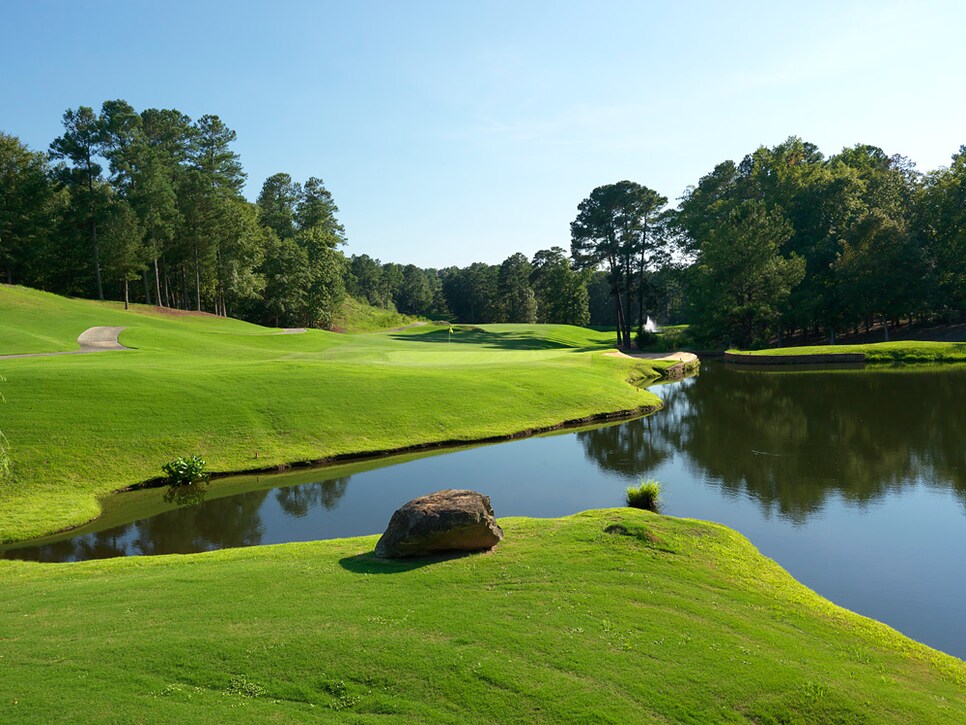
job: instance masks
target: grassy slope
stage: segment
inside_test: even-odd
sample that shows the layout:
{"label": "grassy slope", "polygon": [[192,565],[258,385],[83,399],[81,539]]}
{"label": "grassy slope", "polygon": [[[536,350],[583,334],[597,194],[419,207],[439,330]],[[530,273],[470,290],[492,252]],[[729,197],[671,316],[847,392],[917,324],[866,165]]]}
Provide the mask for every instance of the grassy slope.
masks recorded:
{"label": "grassy slope", "polygon": [[[74,721],[253,722],[404,720],[422,722],[719,722],[962,722],[966,717],[966,664],[909,640],[885,626],[842,610],[801,586],[737,534],[720,526],[621,509],[589,512],[558,520],[506,519],[506,540],[489,554],[437,562],[379,563],[368,557],[376,537],[232,550],[185,557],[132,558],[63,566],[0,561],[5,605],[0,611],[0,722]],[[603,532],[612,523],[621,523],[631,536]]]}
{"label": "grassy slope", "polygon": [[966,362],[966,343],[935,342],[923,341],[898,341],[866,344],[792,347],[750,351],[732,350],[744,354],[777,356],[800,355],[818,355],[842,353],[865,353],[868,362],[880,363],[887,362],[931,363],[936,362]]}
{"label": "grassy slope", "polygon": [[389,310],[372,306],[363,301],[347,296],[343,304],[341,312],[334,318],[334,326],[350,332],[371,332],[401,327],[414,323],[419,318],[399,313],[393,309]]}
{"label": "grassy slope", "polygon": [[243,470],[340,454],[365,452],[454,439],[469,440],[557,424],[565,420],[658,403],[655,395],[626,384],[629,378],[647,375],[663,365],[603,356],[594,352],[612,347],[609,335],[567,326],[488,326],[485,331],[448,333],[446,328],[426,326],[395,333],[343,335],[318,331],[286,336],[248,323],[205,316],[175,316],[122,311],[96,302],[69,300],[36,291],[0,286],[0,353],[76,349],[75,337],[90,325],[127,325],[120,340],[137,350],[54,357],[0,360],[5,402],[0,409],[0,429],[7,435],[13,474],[0,488],[0,541],[17,540],[79,524],[98,515],[96,496],[157,476],[161,464],[183,454],[202,453],[214,471]]}

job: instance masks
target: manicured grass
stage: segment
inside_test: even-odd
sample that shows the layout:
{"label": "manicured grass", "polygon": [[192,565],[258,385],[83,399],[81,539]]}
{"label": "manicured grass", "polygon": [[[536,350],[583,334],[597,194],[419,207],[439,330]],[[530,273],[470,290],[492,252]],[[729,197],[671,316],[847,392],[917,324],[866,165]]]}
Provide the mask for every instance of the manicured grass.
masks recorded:
{"label": "manicured grass", "polygon": [[497,325],[449,334],[448,327],[427,325],[398,332],[352,335],[315,331],[290,336],[235,320],[207,316],[159,314],[149,308],[126,312],[109,304],[67,299],[23,288],[0,287],[0,354],[76,349],[76,335],[93,325],[127,326],[119,340],[136,350],[53,357],[0,360],[5,403],[0,403],[0,428],[7,436],[12,472],[0,488],[0,541],[20,540],[77,525],[98,515],[98,496],[161,475],[161,465],[183,455],[201,454],[214,472],[246,470],[343,454],[362,453],[437,442],[501,436],[603,413],[660,405],[657,397],[627,382],[655,377],[669,364],[608,357],[598,353],[613,347],[609,335],[569,326]]}
{"label": "manicured grass", "polygon": [[0,669],[3,675],[0,722],[358,722],[378,719],[415,722],[827,722],[860,723],[961,722],[966,718],[966,664],[907,639],[885,626],[840,609],[800,585],[736,533],[715,525],[617,508],[560,519],[502,519],[507,538],[491,553],[441,561],[377,562],[370,557],[376,536],[179,556],[122,559],[69,565],[47,565],[0,561],[5,603],[0,612]]}
{"label": "manicured grass", "polygon": [[[492,553],[432,562],[378,562],[370,556],[376,536],[179,556],[149,557],[56,565],[0,560],[0,722],[113,721],[214,722],[410,720],[432,722],[687,721],[825,722],[958,722],[966,718],[966,664],[908,639],[886,627],[838,608],[798,584],[739,535],[719,526],[619,508],[552,520],[502,519],[507,538]],[[76,349],[76,335],[93,325],[125,325],[121,339],[132,351],[0,361],[4,396],[0,426],[9,439],[13,474],[0,484],[0,540],[20,539],[82,522],[98,514],[97,496],[160,474],[160,465],[181,455],[202,454],[216,472],[433,442],[497,436],[599,413],[659,404],[656,397],[630,384],[672,364],[600,355],[613,345],[610,334],[572,327],[502,325],[457,329],[429,325],[392,333],[348,335],[312,331],[297,336],[209,316],[174,316],[0,286],[0,354]]]}
{"label": "manicured grass", "polygon": [[796,355],[817,355],[851,353],[864,353],[868,363],[890,363],[895,362],[918,363],[953,362],[966,362],[966,343],[919,341],[897,341],[865,344],[789,347],[750,351],[733,350],[729,351],[749,355],[785,356]]}

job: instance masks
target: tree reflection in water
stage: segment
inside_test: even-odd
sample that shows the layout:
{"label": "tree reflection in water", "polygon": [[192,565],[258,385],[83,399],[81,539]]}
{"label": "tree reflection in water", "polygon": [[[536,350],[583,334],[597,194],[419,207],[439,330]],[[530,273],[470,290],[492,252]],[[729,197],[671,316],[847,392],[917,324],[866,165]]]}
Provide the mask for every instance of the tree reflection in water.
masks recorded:
{"label": "tree reflection in water", "polygon": [[297,517],[305,517],[311,509],[320,506],[328,510],[335,508],[345,493],[350,477],[343,477],[330,480],[293,486],[277,489],[275,493],[276,499],[281,509],[290,516]]}
{"label": "tree reflection in water", "polygon": [[800,523],[822,508],[830,494],[863,506],[894,490],[922,482],[930,486],[953,489],[966,505],[966,369],[881,371],[740,372],[720,364],[706,366],[699,377],[660,391],[667,407],[658,414],[625,424],[578,433],[586,455],[602,468],[629,477],[647,477],[676,454],[683,457],[692,474],[730,492],[755,497],[765,510]]}
{"label": "tree reflection in water", "polygon": [[[190,486],[172,487],[165,491],[164,502],[177,504],[178,508],[128,524],[51,543],[11,550],[3,554],[4,557],[38,561],[79,561],[120,556],[188,553],[261,544],[264,535],[261,513],[271,490],[258,490],[207,500],[208,486]],[[276,501],[286,516],[304,517],[314,507],[335,508],[346,490],[349,476],[333,480],[288,487],[274,491]]]}
{"label": "tree reflection in water", "polygon": [[210,486],[210,481],[207,480],[184,485],[170,485],[165,492],[163,499],[166,503],[173,503],[180,508],[186,508],[199,505],[207,496]]}

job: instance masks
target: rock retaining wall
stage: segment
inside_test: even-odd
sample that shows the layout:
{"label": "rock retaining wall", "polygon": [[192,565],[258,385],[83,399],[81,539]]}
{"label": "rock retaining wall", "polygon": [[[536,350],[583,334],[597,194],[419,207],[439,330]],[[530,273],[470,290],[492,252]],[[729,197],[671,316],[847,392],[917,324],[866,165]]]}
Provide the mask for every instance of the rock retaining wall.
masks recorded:
{"label": "rock retaining wall", "polygon": [[796,355],[756,355],[740,353],[724,352],[724,358],[726,362],[755,365],[788,365],[842,363],[862,363],[866,361],[865,353],[802,354]]}

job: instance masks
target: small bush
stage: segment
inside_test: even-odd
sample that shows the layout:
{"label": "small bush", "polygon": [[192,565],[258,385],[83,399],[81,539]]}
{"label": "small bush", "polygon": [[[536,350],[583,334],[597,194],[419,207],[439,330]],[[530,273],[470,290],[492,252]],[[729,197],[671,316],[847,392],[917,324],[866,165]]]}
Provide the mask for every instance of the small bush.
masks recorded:
{"label": "small bush", "polygon": [[655,345],[659,342],[659,337],[657,333],[647,331],[642,328],[644,327],[638,327],[635,336],[635,342],[637,349],[642,350]]}
{"label": "small bush", "polygon": [[627,506],[657,512],[659,505],[660,482],[652,480],[642,481],[638,487],[631,486],[626,489],[626,500]]}
{"label": "small bush", "polygon": [[209,475],[205,470],[206,461],[199,455],[194,455],[188,458],[180,457],[173,461],[163,465],[162,469],[167,476],[167,483],[176,486],[188,485],[209,480]]}

